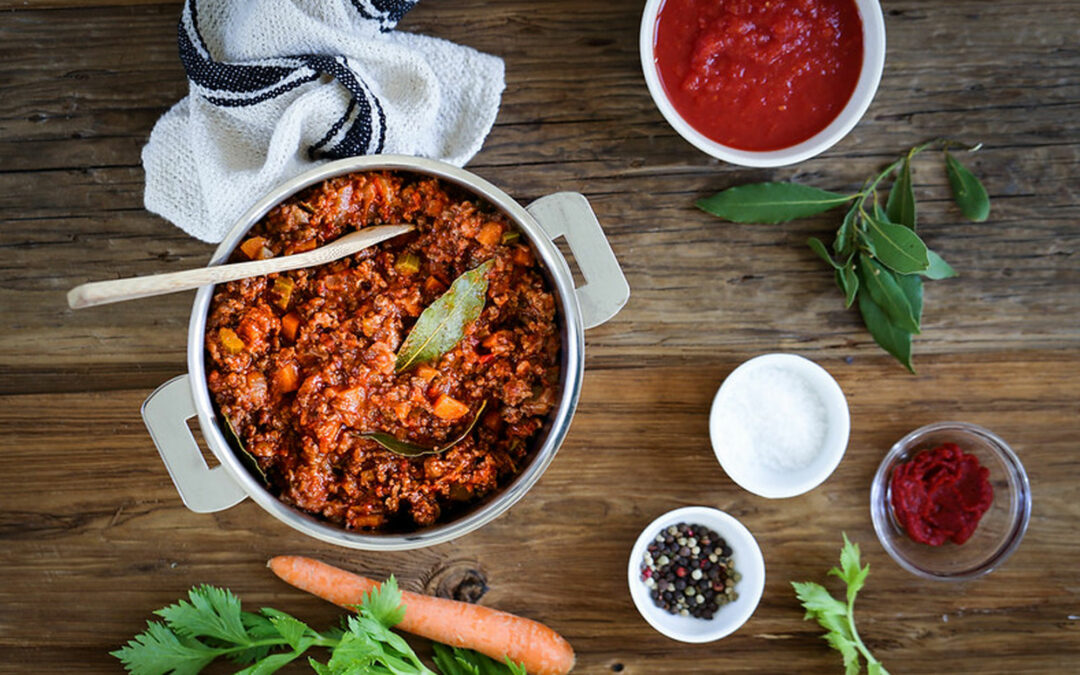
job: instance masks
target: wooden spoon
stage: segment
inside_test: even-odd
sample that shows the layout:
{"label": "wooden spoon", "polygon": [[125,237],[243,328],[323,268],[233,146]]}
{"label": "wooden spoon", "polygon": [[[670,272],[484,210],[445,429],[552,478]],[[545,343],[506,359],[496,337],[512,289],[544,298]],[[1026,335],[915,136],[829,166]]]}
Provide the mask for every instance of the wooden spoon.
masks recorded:
{"label": "wooden spoon", "polygon": [[337,260],[380,242],[413,230],[413,225],[384,225],[364,228],[341,237],[330,243],[308,252],[254,261],[214,266],[163,274],[82,284],[72,289],[67,295],[69,306],[74,309],[177,292],[202,286],[318,265]]}

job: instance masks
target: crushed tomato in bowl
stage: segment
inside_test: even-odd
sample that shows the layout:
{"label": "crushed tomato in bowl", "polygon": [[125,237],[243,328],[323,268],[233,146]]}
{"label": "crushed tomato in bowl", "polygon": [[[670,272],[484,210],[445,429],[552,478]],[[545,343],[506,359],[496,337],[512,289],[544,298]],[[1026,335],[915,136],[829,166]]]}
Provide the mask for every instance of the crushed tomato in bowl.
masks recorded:
{"label": "crushed tomato in bowl", "polygon": [[[249,233],[233,254],[231,262],[304,252],[366,225],[412,223],[417,229],[331,264],[221,284],[215,290],[206,330],[207,380],[213,400],[267,480],[268,489],[290,505],[355,531],[408,530],[431,525],[506,485],[527,463],[531,442],[558,401],[560,336],[554,299],[533,252],[504,215],[466,191],[433,178],[405,172],[361,172],[333,178],[298,193],[272,209]],[[455,278],[491,259],[485,302],[479,318],[467,326],[460,341],[436,361],[395,373],[395,355],[421,312],[446,291]],[[445,452],[414,457],[399,455],[360,434],[380,432],[409,443],[434,448],[452,444]]]}

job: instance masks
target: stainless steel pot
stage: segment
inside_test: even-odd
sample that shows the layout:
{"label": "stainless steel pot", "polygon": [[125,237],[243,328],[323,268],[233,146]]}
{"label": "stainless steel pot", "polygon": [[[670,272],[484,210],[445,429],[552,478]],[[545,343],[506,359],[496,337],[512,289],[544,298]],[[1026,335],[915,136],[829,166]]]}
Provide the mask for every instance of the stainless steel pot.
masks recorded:
{"label": "stainless steel pot", "polygon": [[[436,177],[466,189],[504,212],[527,237],[554,291],[562,335],[560,399],[534,450],[531,461],[510,484],[455,520],[407,534],[362,534],[322,521],[281,502],[251,475],[231,449],[218,424],[206,383],[203,337],[214,286],[203,286],[197,291],[188,331],[188,373],[166,382],[147,398],[142,408],[143,419],[185,505],[194,512],[207,513],[226,509],[249,497],[283,523],[320,540],[346,547],[369,550],[400,550],[428,546],[454,539],[488,523],[518,501],[537,481],[553,459],[564,438],[577,405],[583,372],[584,330],[602,324],[616,314],[629,298],[629,287],[596,218],[583,194],[568,192],[554,193],[523,207],[498,188],[468,171],[437,161],[404,156],[380,155],[345,159],[322,165],[283,184],[255,204],[238,222],[213,254],[210,265],[224,263],[246,234],[272,207],[304,188],[336,176],[366,170],[400,170]],[[553,241],[563,235],[587,283],[576,289],[570,269]],[[186,423],[195,415],[206,443],[220,464],[209,469]]]}

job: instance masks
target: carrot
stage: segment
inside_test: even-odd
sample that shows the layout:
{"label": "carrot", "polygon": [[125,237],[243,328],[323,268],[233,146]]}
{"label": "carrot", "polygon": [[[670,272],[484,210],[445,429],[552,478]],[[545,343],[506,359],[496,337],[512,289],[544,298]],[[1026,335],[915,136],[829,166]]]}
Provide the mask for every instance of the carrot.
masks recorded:
{"label": "carrot", "polygon": [[452,421],[460,418],[469,412],[468,406],[461,402],[446,394],[441,394],[436,401],[433,407],[433,413],[438,417],[445,420]]}
{"label": "carrot", "polygon": [[295,340],[296,336],[301,320],[300,316],[294,312],[290,312],[282,317],[281,321],[282,327],[282,333],[290,340]]}
{"label": "carrot", "polygon": [[[405,616],[397,628],[441,643],[475,650],[501,662],[506,658],[523,665],[530,675],[565,675],[573,668],[575,661],[573,649],[565,639],[548,627],[538,622],[494,609],[462,602],[402,591]],[[364,595],[378,586],[377,582],[313,559],[297,556],[278,556],[269,560],[268,567],[285,582],[349,610],[361,603]]]}
{"label": "carrot", "polygon": [[491,247],[501,242],[503,233],[503,228],[498,222],[487,222],[480,230],[474,238],[484,246]]}

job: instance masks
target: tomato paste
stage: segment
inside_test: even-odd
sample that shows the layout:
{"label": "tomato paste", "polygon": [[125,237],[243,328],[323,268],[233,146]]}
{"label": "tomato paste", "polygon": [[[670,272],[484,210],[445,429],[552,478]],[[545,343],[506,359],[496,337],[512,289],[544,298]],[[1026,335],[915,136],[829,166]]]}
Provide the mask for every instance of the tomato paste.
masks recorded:
{"label": "tomato paste", "polygon": [[863,61],[862,23],[853,0],[666,0],[658,15],[655,34],[655,63],[666,93],[677,112],[692,127],[714,141],[738,149],[764,151],[785,148],[804,141],[825,128],[845,106],[857,84]]}
{"label": "tomato paste", "polygon": [[993,500],[993,492],[987,468],[981,466],[975,456],[964,452],[955,444],[947,443],[930,450],[922,450],[909,462],[899,465],[893,472],[891,484],[891,499],[894,515],[911,539],[920,543],[936,546],[950,541],[961,545],[970,538],[984,513],[988,510]]}

